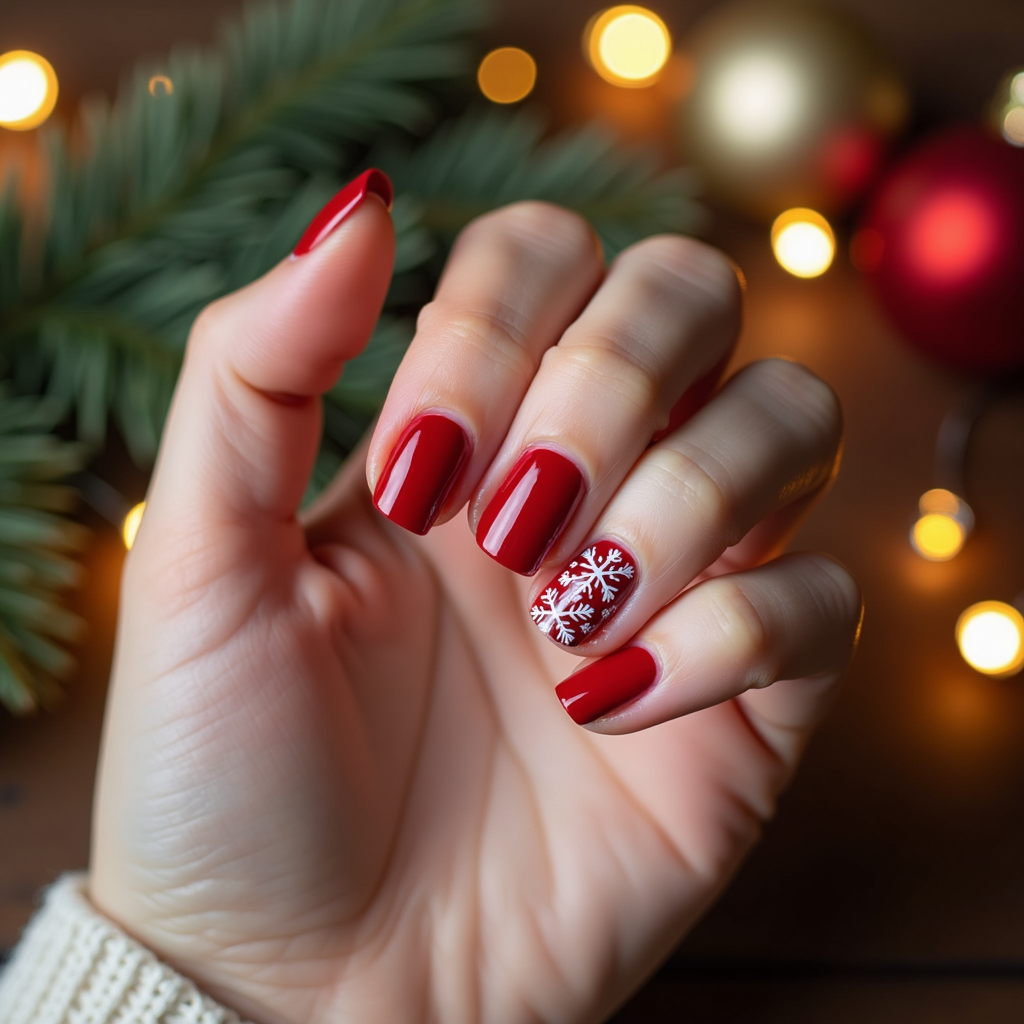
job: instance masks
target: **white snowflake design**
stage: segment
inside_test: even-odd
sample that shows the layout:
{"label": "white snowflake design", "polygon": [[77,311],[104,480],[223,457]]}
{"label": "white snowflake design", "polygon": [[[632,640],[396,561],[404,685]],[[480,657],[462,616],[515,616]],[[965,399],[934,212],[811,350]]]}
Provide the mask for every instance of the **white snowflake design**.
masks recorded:
{"label": "white snowflake design", "polygon": [[[568,569],[559,577],[558,582],[564,587],[569,587],[572,594],[577,597],[582,596],[593,599],[595,588],[599,588],[601,601],[607,604],[611,602],[624,582],[633,578],[635,571],[634,565],[624,558],[622,551],[616,548],[610,548],[605,556],[601,558],[595,545],[584,550],[577,560],[571,562]],[[569,572],[575,568],[580,568],[578,573]]]}
{"label": "white snowflake design", "polygon": [[556,587],[548,587],[531,609],[531,617],[544,634],[554,633],[555,639],[561,644],[570,645],[577,639],[573,627],[580,626],[581,633],[585,635],[591,631],[593,627],[588,620],[594,616],[594,608],[590,605],[578,600],[578,593],[573,589],[560,594]]}

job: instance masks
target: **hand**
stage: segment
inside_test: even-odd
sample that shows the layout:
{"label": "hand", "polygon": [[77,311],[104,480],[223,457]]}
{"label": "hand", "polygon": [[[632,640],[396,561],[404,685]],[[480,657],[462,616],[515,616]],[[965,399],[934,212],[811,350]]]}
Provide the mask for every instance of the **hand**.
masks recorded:
{"label": "hand", "polygon": [[[215,997],[256,1022],[597,1021],[623,1000],[711,902],[756,837],[852,653],[860,618],[859,592],[844,569],[821,555],[775,556],[835,469],[842,421],[833,393],[801,366],[775,359],[741,370],[699,413],[649,447],[677,400],[726,358],[739,328],[741,290],[732,266],[718,253],[687,238],[657,237],[633,246],[604,269],[592,232],[576,215],[540,203],[519,204],[478,219],[461,236],[391,390],[372,439],[307,516],[296,514],[320,437],[320,397],[369,337],[389,281],[394,236],[385,206],[371,195],[313,249],[203,312],[191,336],[140,534],[125,567],[117,648],[95,816],[91,893],[97,906]],[[500,485],[524,452],[531,453],[518,491]],[[421,422],[419,458],[406,427],[424,412],[445,417]],[[382,509],[428,536],[406,531],[373,508],[373,490]],[[474,535],[501,560],[536,576],[516,575],[482,551]],[[598,572],[582,570],[597,541]],[[584,655],[588,666],[555,691]],[[468,501],[470,530],[457,514]]]}

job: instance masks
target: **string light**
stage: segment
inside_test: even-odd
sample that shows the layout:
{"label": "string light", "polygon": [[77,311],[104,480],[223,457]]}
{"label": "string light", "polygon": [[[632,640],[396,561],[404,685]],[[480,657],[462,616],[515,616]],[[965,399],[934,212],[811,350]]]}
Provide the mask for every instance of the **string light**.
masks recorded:
{"label": "string light", "polygon": [[919,516],[910,531],[910,542],[915,551],[926,560],[938,562],[950,560],[960,552],[974,524],[973,513],[967,503],[952,492],[942,488],[934,488],[925,493],[919,500]]}
{"label": "string light", "polygon": [[151,95],[155,96],[160,95],[171,95],[174,91],[173,81],[166,75],[159,74],[151,77],[148,83],[148,89]]}
{"label": "string light", "polygon": [[831,227],[826,219],[814,210],[806,208],[796,208],[787,211],[777,217],[771,229],[771,240],[774,254],[780,265],[791,274],[803,278],[812,278],[823,274],[832,263],[835,251],[835,238]]}
{"label": "string light", "polygon": [[1000,678],[1006,678],[1017,674],[1024,665],[1024,617],[1016,607],[999,601],[984,601],[973,605],[962,613],[956,625],[957,644],[965,661],[978,672]]}
{"label": "string light", "polygon": [[125,517],[122,527],[122,535],[125,546],[127,550],[131,550],[135,541],[144,513],[146,504],[144,500],[132,507]]}
{"label": "string light", "polygon": [[16,130],[28,130],[41,125],[51,114],[55,106],[58,93],[58,81],[53,67],[41,56],[30,51],[18,50],[0,54],[0,127]]}
{"label": "string light", "polygon": [[593,17],[585,28],[583,42],[585,55],[599,75],[611,84],[629,88],[643,87],[653,84],[658,78],[671,54],[672,40],[666,25],[658,15],[644,7],[633,5],[620,5],[606,10]]}
{"label": "string light", "polygon": [[485,56],[478,67],[477,77],[478,85],[485,97],[495,103],[510,104],[522,100],[533,90],[537,75],[536,63],[531,55],[522,49],[514,47],[502,47],[492,51]]}

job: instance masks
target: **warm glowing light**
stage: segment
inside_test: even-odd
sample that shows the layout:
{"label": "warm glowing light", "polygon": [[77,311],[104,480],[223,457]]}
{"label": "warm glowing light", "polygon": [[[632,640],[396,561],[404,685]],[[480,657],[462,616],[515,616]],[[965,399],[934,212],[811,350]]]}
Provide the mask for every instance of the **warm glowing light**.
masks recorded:
{"label": "warm glowing light", "polygon": [[145,509],[145,500],[132,507],[125,517],[122,528],[122,534],[124,543],[127,549],[131,550],[135,541],[143,516]]}
{"label": "warm glowing light", "polygon": [[772,247],[777,260],[783,268],[793,275],[804,278],[812,278],[823,274],[831,264],[835,253],[835,240],[833,232],[827,220],[813,209],[797,208],[785,212],[775,219],[771,232]]}
{"label": "warm glowing light", "polygon": [[537,75],[536,63],[530,53],[515,47],[502,47],[487,54],[480,63],[477,75],[478,84],[483,94],[493,102],[501,104],[515,103],[526,97],[534,87]]}
{"label": "warm glowing light", "polygon": [[633,5],[622,5],[608,9],[591,20],[584,33],[584,49],[592,66],[607,81],[618,86],[633,87],[647,86],[655,82],[670,56],[672,43],[670,34],[663,20],[648,9]]}
{"label": "warm glowing light", "polygon": [[165,75],[160,74],[152,76],[149,80],[148,87],[150,94],[154,96],[161,95],[169,95],[173,93],[174,89],[173,83],[171,79]]}
{"label": "warm glowing light", "polygon": [[964,528],[952,517],[936,513],[921,516],[915,523],[911,532],[911,543],[918,554],[930,561],[946,561],[956,556],[962,548],[965,540]]}
{"label": "warm glowing light", "polygon": [[1002,134],[1007,141],[1016,146],[1024,146],[1024,106],[1015,106],[1006,112],[1002,125]]}
{"label": "warm glowing light", "polygon": [[1010,85],[1010,94],[1013,100],[1018,103],[1024,105],[1024,72],[1018,72],[1012,79]]}
{"label": "warm glowing light", "polygon": [[911,529],[910,542],[915,551],[926,560],[938,562],[950,560],[960,552],[974,525],[973,512],[965,501],[949,490],[942,488],[934,488],[922,495],[919,501],[919,517]]}
{"label": "warm glowing light", "polygon": [[996,250],[999,230],[995,212],[983,198],[969,191],[958,189],[938,193],[917,211],[909,228],[907,239],[908,252],[917,271],[939,283],[954,283],[976,274],[986,267]]}
{"label": "warm glowing light", "polygon": [[0,56],[0,127],[17,130],[27,130],[42,124],[51,114],[56,103],[58,91],[57,77],[51,65],[43,57],[29,51],[11,51]]}
{"label": "warm glowing light", "polygon": [[724,140],[735,148],[746,150],[765,150],[785,144],[801,126],[806,106],[806,86],[792,62],[777,54],[754,52],[740,55],[721,69],[710,86],[711,114]]}
{"label": "warm glowing light", "polygon": [[997,601],[984,601],[971,606],[962,613],[956,625],[956,638],[962,656],[971,667],[984,674],[1005,678],[1014,675],[1024,667],[1024,616],[1013,606]]}

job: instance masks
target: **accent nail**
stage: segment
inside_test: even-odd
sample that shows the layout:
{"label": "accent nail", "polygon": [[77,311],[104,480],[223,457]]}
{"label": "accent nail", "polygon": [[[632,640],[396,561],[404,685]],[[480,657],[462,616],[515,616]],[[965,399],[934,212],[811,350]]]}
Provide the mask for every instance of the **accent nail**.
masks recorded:
{"label": "accent nail", "polygon": [[470,454],[471,442],[465,430],[450,418],[441,414],[427,413],[417,417],[406,427],[392,451],[374,492],[373,503],[378,510],[398,525],[420,535],[426,534],[437,519]]}
{"label": "accent nail", "polygon": [[293,256],[298,257],[306,254],[322,242],[358,207],[369,194],[377,195],[390,211],[393,199],[393,187],[387,175],[374,167],[364,172],[334,195],[314,218],[293,251]]}
{"label": "accent nail", "polygon": [[584,725],[604,716],[638,697],[654,684],[657,673],[657,666],[651,654],[643,647],[633,646],[625,648],[588,665],[561,682],[556,688],[556,694],[566,711],[577,724]]}
{"label": "accent nail", "polygon": [[565,564],[538,596],[530,608],[531,617],[540,630],[560,644],[572,647],[592,638],[613,617],[635,588],[637,581],[637,560],[622,544],[608,540],[600,540],[584,548]]}
{"label": "accent nail", "polygon": [[524,575],[532,575],[538,568],[574,513],[586,491],[582,473],[568,458],[550,449],[537,447],[524,453],[505,479],[483,513],[476,534],[478,543],[484,551],[505,567]]}

